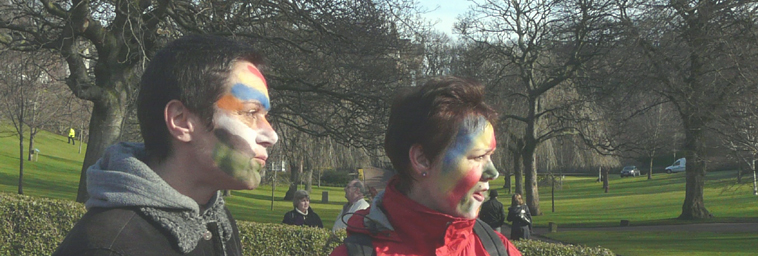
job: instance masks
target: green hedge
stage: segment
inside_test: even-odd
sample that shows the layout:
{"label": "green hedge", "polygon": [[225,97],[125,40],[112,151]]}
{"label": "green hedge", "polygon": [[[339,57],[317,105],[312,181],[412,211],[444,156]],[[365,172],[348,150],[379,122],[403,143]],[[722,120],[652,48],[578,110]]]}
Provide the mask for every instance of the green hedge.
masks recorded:
{"label": "green hedge", "polygon": [[345,236],[345,232],[342,231],[333,236],[328,229],[295,226],[283,224],[261,223],[238,221],[243,251],[244,255],[328,255],[336,247],[337,247]]}
{"label": "green hedge", "polygon": [[[51,255],[75,223],[85,212],[84,205],[69,201],[49,199],[12,194],[0,193],[0,255]],[[280,224],[260,223],[238,221],[244,255],[327,255],[342,242],[345,236],[344,230],[333,235],[330,230],[315,228],[299,227]],[[610,250],[598,247],[594,248],[583,246],[555,244],[531,240],[513,242],[525,256],[581,255],[596,256],[614,255]]]}
{"label": "green hedge", "polygon": [[611,250],[600,247],[590,247],[579,245],[571,245],[550,243],[536,240],[521,240],[517,241],[513,241],[514,244],[524,256],[599,256],[616,256]]}
{"label": "green hedge", "polygon": [[13,194],[0,193],[0,255],[51,255],[75,223],[85,212],[83,205],[70,201],[57,200]]}

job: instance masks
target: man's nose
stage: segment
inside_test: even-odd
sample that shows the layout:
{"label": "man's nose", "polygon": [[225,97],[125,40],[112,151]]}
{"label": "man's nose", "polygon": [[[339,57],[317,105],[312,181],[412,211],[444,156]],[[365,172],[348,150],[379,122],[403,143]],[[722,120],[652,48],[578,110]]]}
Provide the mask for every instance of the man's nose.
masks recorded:
{"label": "man's nose", "polygon": [[265,147],[270,147],[274,145],[278,140],[278,136],[271,125],[270,124],[267,119],[264,118],[261,123],[260,130],[260,134],[256,139],[256,143]]}

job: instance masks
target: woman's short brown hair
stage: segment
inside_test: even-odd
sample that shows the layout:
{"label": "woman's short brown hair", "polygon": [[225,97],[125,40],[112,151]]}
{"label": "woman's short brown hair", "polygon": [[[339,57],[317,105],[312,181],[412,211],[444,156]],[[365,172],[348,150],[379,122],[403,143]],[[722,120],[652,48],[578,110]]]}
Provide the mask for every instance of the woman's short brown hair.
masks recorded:
{"label": "woman's short brown hair", "polygon": [[498,116],[495,111],[484,103],[484,86],[473,80],[449,76],[433,79],[427,82],[423,86],[413,88],[405,92],[401,92],[393,102],[384,144],[385,152],[390,159],[399,176],[400,182],[398,189],[403,192],[407,192],[413,180],[410,168],[409,150],[413,145],[418,144],[422,146],[425,156],[431,161],[436,161],[441,155],[443,150],[449,146],[457,134],[460,124],[468,115],[480,115],[494,126]]}
{"label": "woman's short brown hair", "polygon": [[514,206],[523,205],[525,204],[521,195],[522,194],[517,193],[512,196],[512,202],[511,206],[516,207]]}

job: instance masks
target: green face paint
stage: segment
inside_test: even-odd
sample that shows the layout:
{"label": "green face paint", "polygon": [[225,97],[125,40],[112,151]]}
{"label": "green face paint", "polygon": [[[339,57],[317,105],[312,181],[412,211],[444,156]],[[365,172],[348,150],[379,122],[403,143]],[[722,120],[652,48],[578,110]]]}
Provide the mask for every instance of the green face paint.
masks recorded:
{"label": "green face paint", "polygon": [[214,146],[213,158],[219,168],[220,169],[235,179],[256,186],[260,183],[261,178],[259,173],[263,166],[254,159],[255,154],[251,151],[248,142],[239,136],[231,134],[226,129],[217,129],[213,132],[220,141]]}
{"label": "green face paint", "polygon": [[235,150],[223,143],[217,143],[214,149],[213,156],[215,162],[221,170],[234,178],[234,179],[248,183],[259,184],[261,179],[260,174],[260,170],[262,169],[262,165],[255,161],[253,161],[253,158]]}

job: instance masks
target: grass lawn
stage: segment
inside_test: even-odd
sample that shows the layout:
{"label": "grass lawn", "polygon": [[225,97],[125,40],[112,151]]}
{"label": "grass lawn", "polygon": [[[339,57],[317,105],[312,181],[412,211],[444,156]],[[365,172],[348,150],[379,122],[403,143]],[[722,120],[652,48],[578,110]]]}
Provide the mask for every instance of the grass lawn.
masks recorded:
{"label": "grass lawn", "polygon": [[[661,255],[756,255],[755,243],[758,239],[758,232],[751,233],[669,232],[639,232],[581,231],[561,232],[561,227],[603,227],[618,226],[621,219],[630,220],[630,225],[653,225],[690,224],[694,221],[683,221],[676,219],[681,212],[685,187],[685,174],[654,174],[652,180],[647,180],[646,176],[622,178],[611,174],[609,183],[610,189],[609,194],[602,191],[602,183],[596,182],[596,177],[566,177],[562,189],[555,189],[555,212],[551,212],[551,187],[541,187],[540,193],[542,216],[533,216],[535,226],[546,227],[549,222],[557,222],[559,232],[543,234],[553,239],[570,243],[605,247],[621,255]],[[706,179],[704,193],[705,207],[716,217],[696,222],[758,222],[758,198],[752,194],[752,176],[744,176],[742,183],[736,183],[736,171],[708,172]],[[491,188],[497,188],[502,196],[500,200],[506,206],[510,205],[510,198],[502,187],[504,182],[502,178],[491,183]]]}
{"label": "grass lawn", "polygon": [[[646,176],[621,178],[611,174],[609,183],[610,189],[609,194],[602,191],[602,183],[596,182],[596,177],[565,177],[562,189],[555,189],[555,212],[551,212],[551,190],[549,186],[540,188],[540,205],[543,215],[534,217],[535,225],[544,227],[549,222],[555,222],[561,227],[585,227],[618,226],[621,219],[630,220],[631,225],[686,224],[692,221],[680,221],[675,219],[681,212],[685,188],[685,173],[667,174],[653,174],[653,180],[647,180]],[[736,184],[736,171],[708,172],[706,179],[704,193],[705,206],[715,217],[704,222],[758,222],[758,197],[752,194],[752,176],[745,175],[741,184]],[[510,196],[501,188],[504,181],[500,178],[491,184],[491,188],[498,188],[501,195],[500,200],[505,205],[510,205]]]}
{"label": "grass lawn", "polygon": [[554,239],[592,246],[600,246],[610,249],[617,254],[627,256],[670,255],[706,256],[719,255],[756,255],[756,241],[758,241],[758,233],[732,233],[688,232],[609,232],[587,231],[553,232],[549,237]]}
{"label": "grass lawn", "polygon": [[[653,180],[647,180],[646,176],[623,178],[611,174],[610,193],[603,193],[602,184],[595,181],[596,177],[566,177],[561,189],[555,189],[555,212],[551,212],[551,187],[540,188],[541,207],[543,215],[534,217],[535,225],[544,227],[549,222],[556,222],[561,227],[587,227],[618,226],[621,219],[630,220],[631,225],[686,224],[692,222],[675,220],[681,210],[684,195],[685,179],[684,173],[670,174],[654,174]],[[679,233],[575,231],[548,234],[551,238],[572,243],[603,246],[623,255],[746,255],[753,252],[758,232],[750,234],[721,234],[701,232]],[[37,137],[34,145],[41,151],[38,162],[24,162],[24,193],[28,195],[70,200],[75,199],[81,167],[86,146],[78,154],[78,146],[66,144],[66,137],[41,131]],[[758,197],[752,195],[752,176],[744,176],[743,183],[737,184],[734,171],[708,173],[704,192],[706,208],[716,217],[702,222],[758,222]],[[286,184],[278,184],[274,193],[274,204],[271,210],[271,185],[265,185],[251,191],[234,191],[232,197],[226,198],[230,209],[238,220],[272,223],[281,223],[283,214],[292,209],[292,202],[281,200],[287,189]],[[12,127],[0,124],[0,192],[17,193],[19,157],[18,139],[10,134]],[[346,201],[342,187],[314,187],[311,197],[311,205],[323,220],[325,226],[330,228],[341,207]],[[491,183],[491,188],[499,190],[504,205],[510,205],[510,196],[502,187],[504,180],[500,178]],[[322,191],[328,191],[330,203],[321,203]],[[23,144],[27,151],[28,140]]]}

